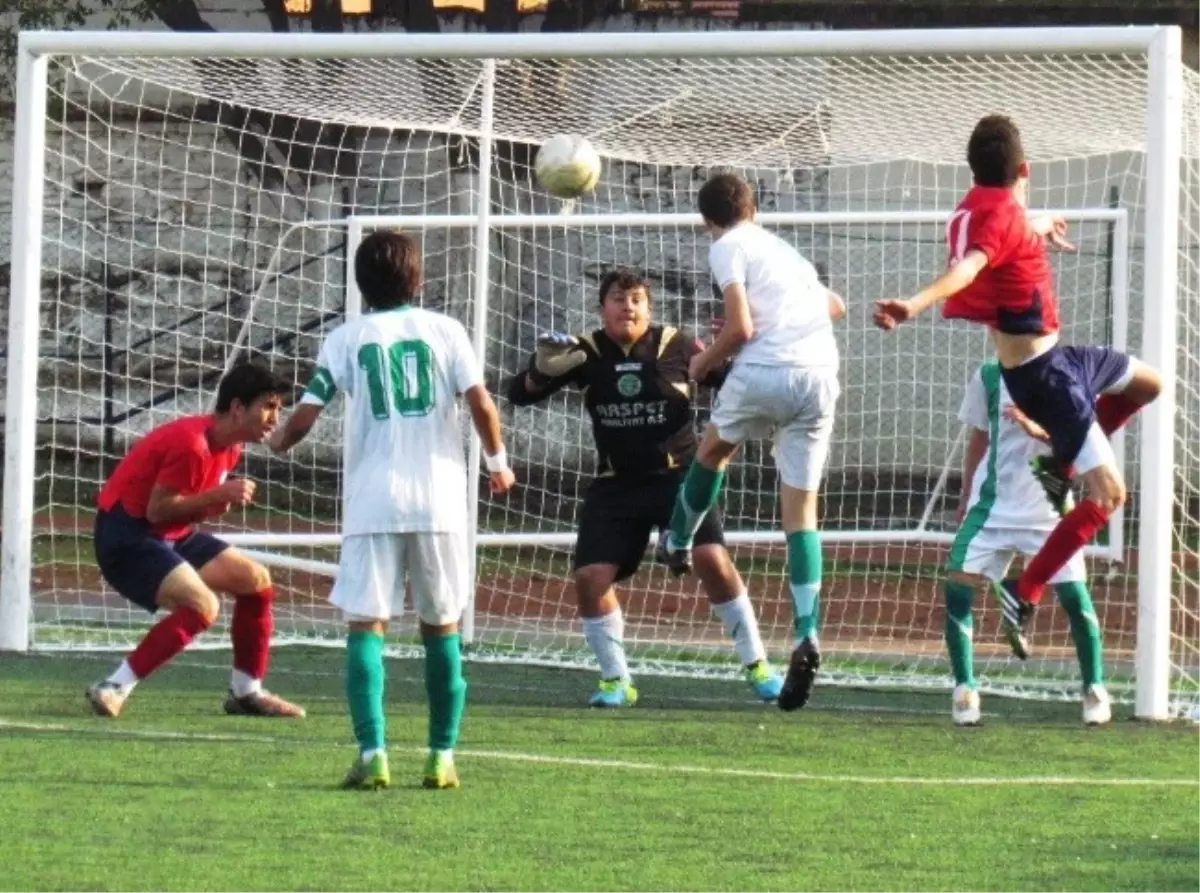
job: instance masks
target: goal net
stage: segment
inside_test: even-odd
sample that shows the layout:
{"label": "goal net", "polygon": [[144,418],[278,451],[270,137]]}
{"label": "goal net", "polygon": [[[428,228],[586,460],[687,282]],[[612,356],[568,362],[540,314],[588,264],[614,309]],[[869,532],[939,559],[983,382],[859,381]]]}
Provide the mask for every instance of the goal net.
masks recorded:
{"label": "goal net", "polygon": [[[1091,582],[1114,696],[1133,700],[1146,531],[1156,538],[1169,630],[1154,650],[1169,662],[1169,712],[1185,713],[1197,703],[1200,504],[1200,83],[1185,70],[1182,129],[1180,169],[1159,172],[1179,200],[1176,270],[1151,272],[1153,116],[1149,47],[1041,49],[1042,30],[1023,51],[1012,32],[995,33],[1005,48],[965,52],[922,32],[863,39],[857,50],[820,55],[812,35],[794,34],[795,48],[748,55],[728,40],[678,52],[607,58],[582,34],[579,53],[522,37],[493,54],[399,35],[365,36],[321,50],[254,34],[256,50],[229,50],[228,34],[134,47],[123,34],[47,47],[46,83],[27,65],[23,103],[37,110],[23,151],[41,201],[17,210],[16,229],[41,216],[38,317],[14,328],[8,355],[8,474],[19,472],[15,437],[35,433],[31,511],[25,507],[29,599],[7,558],[22,552],[5,537],[4,628],[24,625],[32,648],[128,648],[148,619],[105,587],[90,552],[93,503],[103,479],[138,435],[176,415],[210,410],[221,372],[239,357],[262,358],[304,385],[323,337],[356,308],[346,260],[372,226],[397,225],[422,237],[426,304],[461,319],[477,338],[494,394],[524,365],[539,331],[595,329],[598,279],[613,265],[637,266],[651,279],[655,320],[701,336],[721,310],[707,270],[707,241],[693,213],[695,190],[714,167],[737,169],[756,185],[765,223],[809,257],[851,308],[838,327],[843,391],[821,506],[826,556],[821,631],[830,682],[947,686],[940,591],[961,488],[964,431],[956,416],[968,378],[990,349],[980,330],[930,316],[887,337],[869,324],[873,299],[908,294],[944,266],[943,222],[970,181],[963,159],[967,134],[983,113],[1013,114],[1034,166],[1029,205],[1066,214],[1079,252],[1054,258],[1067,341],[1114,345],[1145,356],[1144,323],[1162,306],[1174,313],[1174,420],[1163,425],[1173,459],[1168,527],[1142,524],[1139,457],[1148,421],[1116,436],[1132,498],[1090,553]],[[475,657],[589,666],[570,587],[572,532],[595,459],[580,395],[562,394],[535,408],[500,406],[520,488],[502,500],[479,494],[476,588],[468,619]],[[260,487],[254,507],[223,518],[220,532],[270,562],[276,582],[279,641],[339,644],[342,626],[326,600],[337,556],[342,450],[340,401],[287,460],[251,447],[245,465]],[[649,561],[622,589],[628,650],[636,672],[735,673],[736,661],[694,578],[677,583]],[[790,649],[791,615],[770,445],[749,444],[732,467],[723,503],[731,547],[775,658]],[[979,595],[975,637],[982,687],[1032,696],[1074,696],[1079,686],[1065,615],[1051,608],[1037,617],[1037,658],[1023,665],[1007,656],[995,606]],[[530,173],[537,144],[560,131],[587,135],[605,158],[596,193],[568,208],[539,191]],[[18,351],[36,351],[36,401],[14,401]],[[7,477],[6,535],[21,495]],[[1171,294],[1146,294],[1146,282],[1168,283]]]}

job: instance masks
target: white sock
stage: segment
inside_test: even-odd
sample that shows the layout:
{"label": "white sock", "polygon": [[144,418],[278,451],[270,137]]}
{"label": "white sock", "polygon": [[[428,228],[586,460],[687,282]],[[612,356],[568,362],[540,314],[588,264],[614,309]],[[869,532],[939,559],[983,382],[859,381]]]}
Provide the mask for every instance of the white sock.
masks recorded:
{"label": "white sock", "polygon": [[608,680],[617,678],[627,681],[631,679],[627,666],[623,641],[624,623],[622,610],[618,606],[614,611],[604,616],[592,618],[581,618],[582,631],[599,664],[602,678]]}
{"label": "white sock", "polygon": [[364,764],[368,762],[378,754],[383,754],[386,752],[382,749],[372,749],[361,752],[361,760]]}
{"label": "white sock", "polygon": [[452,747],[451,749],[441,750],[435,750],[434,753],[442,757],[448,761],[453,763],[454,753]]}
{"label": "white sock", "polygon": [[121,688],[127,693],[132,690],[139,680],[139,679],[129,666],[128,662],[123,660],[116,670],[108,677],[106,681]]}
{"label": "white sock", "polygon": [[733,641],[734,649],[740,662],[747,666],[766,659],[765,649],[762,643],[754,610],[745,591],[729,602],[711,605],[713,611],[722,622],[727,633]]}
{"label": "white sock", "polygon": [[257,679],[235,668],[232,672],[231,683],[231,689],[234,697],[240,698],[262,691],[262,681]]}

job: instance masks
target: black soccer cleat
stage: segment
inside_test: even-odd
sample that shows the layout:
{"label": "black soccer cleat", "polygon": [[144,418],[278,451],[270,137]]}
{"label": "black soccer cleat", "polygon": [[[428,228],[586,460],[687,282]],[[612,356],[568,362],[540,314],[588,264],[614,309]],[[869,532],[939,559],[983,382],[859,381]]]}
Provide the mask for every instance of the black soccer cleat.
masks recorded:
{"label": "black soccer cleat", "polygon": [[670,535],[669,530],[661,530],[655,554],[656,561],[666,566],[675,577],[681,577],[691,573],[693,568],[692,559],[692,553],[690,548],[673,548],[669,545]]}
{"label": "black soccer cleat", "polygon": [[1002,615],[1001,629],[1010,646],[1013,655],[1022,660],[1027,660],[1033,651],[1028,637],[1028,631],[1036,610],[1036,605],[1020,599],[1016,591],[1016,584],[1011,579],[993,585],[1001,603]]}
{"label": "black soccer cleat", "polygon": [[1074,500],[1071,490],[1071,481],[1061,467],[1051,456],[1038,456],[1030,461],[1030,471],[1041,486],[1048,501],[1060,517],[1065,517],[1074,507]]}
{"label": "black soccer cleat", "polygon": [[777,700],[778,709],[790,712],[804,707],[809,700],[817,672],[821,663],[821,656],[818,643],[814,638],[806,637],[797,645],[792,654],[785,680]]}

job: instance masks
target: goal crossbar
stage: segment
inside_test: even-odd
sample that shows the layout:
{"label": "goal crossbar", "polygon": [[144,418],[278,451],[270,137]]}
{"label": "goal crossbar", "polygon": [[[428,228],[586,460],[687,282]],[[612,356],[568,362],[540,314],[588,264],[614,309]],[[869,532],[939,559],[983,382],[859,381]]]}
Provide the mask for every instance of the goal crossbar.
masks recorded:
{"label": "goal crossbar", "polygon": [[295,58],[299,57],[374,58],[568,58],[577,57],[620,58],[822,56],[959,56],[1013,53],[1146,53],[1158,35],[1174,26],[1101,26],[1080,28],[1045,27],[984,29],[797,31],[626,32],[617,40],[607,32],[425,35],[409,33],[338,34],[266,34],[251,32],[193,33],[176,32],[160,33],[71,31],[21,32],[18,51],[34,55],[56,54],[149,57]]}

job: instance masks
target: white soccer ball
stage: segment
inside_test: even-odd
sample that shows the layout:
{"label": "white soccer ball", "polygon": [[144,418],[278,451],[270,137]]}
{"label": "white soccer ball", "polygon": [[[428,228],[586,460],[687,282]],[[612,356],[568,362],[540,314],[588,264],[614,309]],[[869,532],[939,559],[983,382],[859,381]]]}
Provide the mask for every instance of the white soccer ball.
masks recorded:
{"label": "white soccer ball", "polygon": [[593,190],[598,182],[601,174],[601,158],[591,144],[585,137],[562,134],[552,137],[540,147],[535,160],[535,175],[540,185],[550,193],[561,198],[576,198]]}

